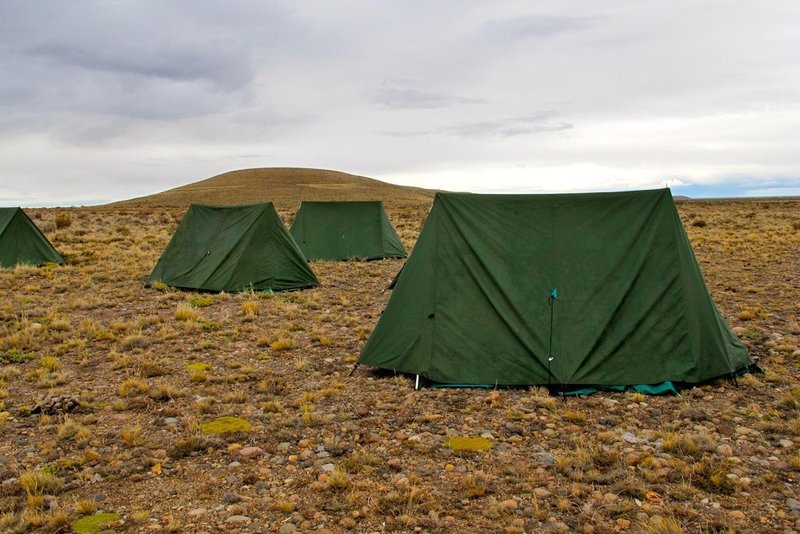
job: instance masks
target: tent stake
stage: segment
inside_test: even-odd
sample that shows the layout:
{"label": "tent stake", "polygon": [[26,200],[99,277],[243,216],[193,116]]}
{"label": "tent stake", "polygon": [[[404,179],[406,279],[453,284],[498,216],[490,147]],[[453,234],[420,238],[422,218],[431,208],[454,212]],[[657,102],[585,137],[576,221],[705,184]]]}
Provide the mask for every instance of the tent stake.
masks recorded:
{"label": "tent stake", "polygon": [[350,373],[349,373],[348,377],[354,376],[353,375],[359,366],[360,365],[357,361],[354,366]]}
{"label": "tent stake", "polygon": [[415,383],[415,390],[419,390],[419,376],[417,373]]}

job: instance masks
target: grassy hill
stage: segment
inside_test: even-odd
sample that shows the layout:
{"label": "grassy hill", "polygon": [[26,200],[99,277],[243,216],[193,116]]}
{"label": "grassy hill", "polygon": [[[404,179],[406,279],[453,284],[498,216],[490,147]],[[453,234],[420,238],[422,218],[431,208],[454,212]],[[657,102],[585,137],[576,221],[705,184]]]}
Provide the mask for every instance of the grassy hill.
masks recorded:
{"label": "grassy hill", "polygon": [[228,205],[272,201],[277,207],[285,209],[296,208],[302,200],[381,200],[404,204],[430,204],[434,191],[390,184],[373,179],[330,170],[299,168],[256,168],[232,171],[200,181],[155,194],[116,203],[112,205],[131,207],[138,206],[161,206],[184,207],[191,203],[217,204]]}

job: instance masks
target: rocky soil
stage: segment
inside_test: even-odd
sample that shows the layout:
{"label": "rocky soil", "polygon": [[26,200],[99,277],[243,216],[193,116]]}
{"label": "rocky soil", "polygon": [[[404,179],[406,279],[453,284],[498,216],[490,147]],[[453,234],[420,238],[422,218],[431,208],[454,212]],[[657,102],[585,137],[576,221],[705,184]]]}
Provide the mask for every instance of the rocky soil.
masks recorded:
{"label": "rocky soil", "polygon": [[[390,295],[385,288],[402,264],[398,261],[313,263],[322,285],[314,290],[283,294],[207,294],[141,287],[183,213],[179,208],[95,208],[29,211],[67,260],[65,266],[0,270],[0,532],[114,531],[119,532],[587,532],[800,532],[800,201],[680,202],[679,209],[716,303],[765,373],[707,384],[670,398],[606,392],[580,399],[550,397],[544,389],[480,390],[413,389],[411,379],[360,369],[350,376],[356,358]],[[426,204],[389,204],[392,222],[410,249],[427,212]],[[484,438],[459,444],[457,437]]]}

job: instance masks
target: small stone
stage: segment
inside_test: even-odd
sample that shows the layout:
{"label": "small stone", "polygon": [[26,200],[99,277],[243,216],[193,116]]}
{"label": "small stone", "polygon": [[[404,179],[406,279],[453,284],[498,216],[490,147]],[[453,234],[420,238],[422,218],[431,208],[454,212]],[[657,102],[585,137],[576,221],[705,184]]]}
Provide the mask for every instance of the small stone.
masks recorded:
{"label": "small stone", "polygon": [[326,473],[329,473],[334,471],[336,466],[332,463],[326,463],[321,466],[321,470]]}
{"label": "small stone", "polygon": [[168,417],[163,419],[164,424],[170,426],[176,425],[180,422],[177,418],[173,417]]}
{"label": "small stone", "polygon": [[264,451],[259,447],[252,446],[248,446],[243,448],[238,451],[238,455],[243,458],[251,459],[262,455]]}
{"label": "small stone", "polygon": [[552,492],[543,487],[538,487],[533,490],[533,493],[537,498],[542,499],[549,497],[552,493]]}
{"label": "small stone", "polygon": [[279,528],[278,533],[281,534],[289,534],[293,533],[296,529],[296,526],[292,523],[285,523]]}
{"label": "small stone", "polygon": [[642,459],[640,455],[635,453],[627,453],[624,458],[626,465],[632,466],[636,465],[640,463]]}
{"label": "small stone", "polygon": [[632,433],[627,431],[622,433],[622,438],[625,442],[634,444],[639,442],[640,440]]}
{"label": "small stone", "polygon": [[734,510],[728,513],[733,518],[738,520],[742,520],[746,519],[746,514],[742,511],[738,510]]}
{"label": "small stone", "polygon": [[793,442],[791,440],[787,439],[781,439],[779,443],[780,443],[781,447],[786,448],[790,448],[793,446]]}
{"label": "small stone", "polygon": [[718,446],[717,445],[716,450],[717,454],[724,456],[729,457],[733,455],[733,450],[731,446],[726,444],[722,444]]}
{"label": "small stone", "polygon": [[250,518],[248,516],[240,515],[234,515],[232,516],[231,516],[226,519],[226,523],[232,523],[236,524],[245,523],[250,521]]}
{"label": "small stone", "polygon": [[198,517],[206,514],[208,509],[204,508],[197,508],[188,512],[187,515],[191,517]]}
{"label": "small stone", "polygon": [[496,404],[500,402],[501,398],[501,396],[499,392],[495,390],[490,393],[490,394],[483,398],[483,402],[486,404]]}
{"label": "small stone", "polygon": [[516,500],[512,499],[507,499],[509,500],[505,500],[500,503],[501,507],[505,510],[513,510],[518,508],[519,504]]}
{"label": "small stone", "polygon": [[227,491],[223,496],[222,501],[228,504],[234,504],[239,502],[243,499],[239,495],[231,491]]}
{"label": "small stone", "polygon": [[543,466],[551,466],[555,464],[556,458],[552,454],[546,453],[536,453],[535,455],[539,464]]}
{"label": "small stone", "polygon": [[403,489],[407,488],[410,484],[410,482],[408,478],[402,475],[399,475],[393,482],[395,487],[402,490]]}
{"label": "small stone", "polygon": [[793,512],[797,512],[800,511],[800,501],[797,500],[792,498],[787,498],[785,502],[786,506],[789,510]]}

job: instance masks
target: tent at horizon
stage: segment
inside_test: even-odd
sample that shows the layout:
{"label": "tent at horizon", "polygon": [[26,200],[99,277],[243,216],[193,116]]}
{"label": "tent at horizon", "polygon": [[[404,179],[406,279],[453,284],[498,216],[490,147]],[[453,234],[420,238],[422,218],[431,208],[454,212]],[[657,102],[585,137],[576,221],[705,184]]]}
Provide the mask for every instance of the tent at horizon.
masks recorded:
{"label": "tent at horizon", "polygon": [[563,389],[589,387],[633,387],[662,384],[688,385],[745,372],[754,365],[746,350],[714,305],[668,189],[649,191],[544,195],[484,195],[465,193],[438,193],[413,251],[397,279],[393,293],[357,363],[412,375],[443,385],[548,385]]}
{"label": "tent at horizon", "polygon": [[60,264],[64,261],[62,257],[55,249],[48,239],[22,209],[18,207],[11,207],[7,208],[0,208],[0,268],[10,268],[20,264],[35,265],[42,265],[48,263],[55,263]]}
{"label": "tent at horizon", "polygon": [[215,206],[192,204],[159,259],[148,279],[148,285],[159,281],[176,288],[231,292],[249,290],[262,291],[280,291],[302,289],[317,286],[318,282],[305,257],[281,221],[271,202],[258,204],[237,206]]}
{"label": "tent at horizon", "polygon": [[290,232],[309,260],[331,260],[401,258],[407,257],[407,252],[391,224],[381,201],[303,201],[290,228]]}

